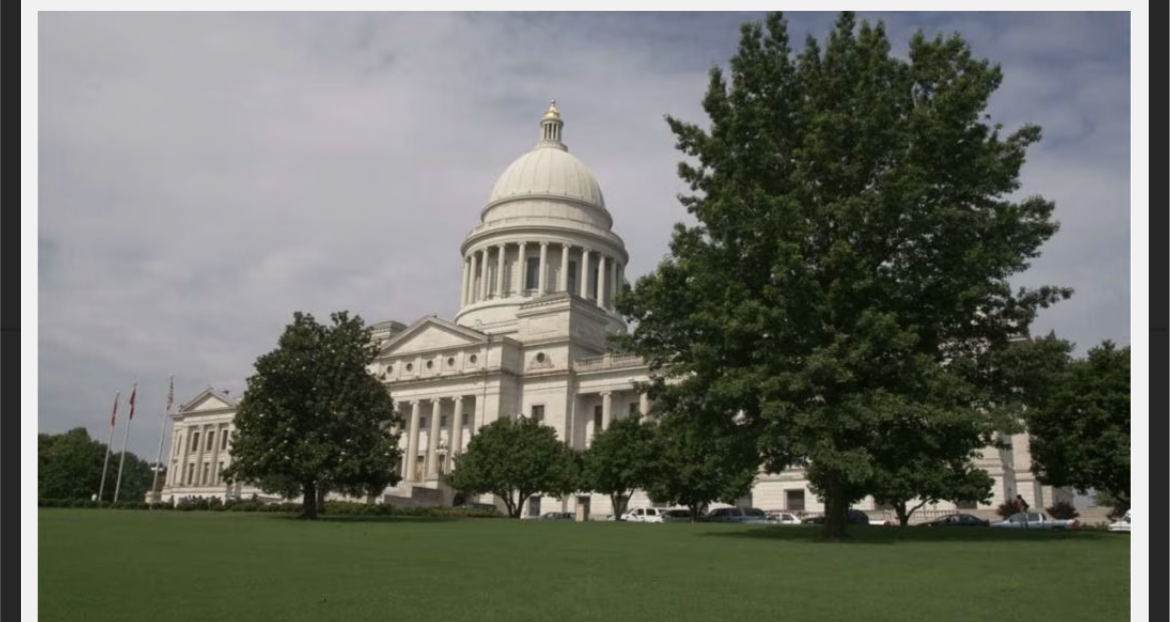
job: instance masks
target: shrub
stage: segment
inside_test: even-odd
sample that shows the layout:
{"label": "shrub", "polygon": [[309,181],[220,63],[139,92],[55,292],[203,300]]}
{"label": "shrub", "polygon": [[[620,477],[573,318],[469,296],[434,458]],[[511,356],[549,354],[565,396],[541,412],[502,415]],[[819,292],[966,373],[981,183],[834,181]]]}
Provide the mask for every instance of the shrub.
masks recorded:
{"label": "shrub", "polygon": [[1014,501],[1005,502],[997,507],[996,511],[997,515],[1004,519],[1006,519],[1022,510]]}
{"label": "shrub", "polygon": [[1078,517],[1079,513],[1075,507],[1070,503],[1066,501],[1061,501],[1050,507],[1046,508],[1048,513],[1052,518],[1060,520],[1070,520]]}

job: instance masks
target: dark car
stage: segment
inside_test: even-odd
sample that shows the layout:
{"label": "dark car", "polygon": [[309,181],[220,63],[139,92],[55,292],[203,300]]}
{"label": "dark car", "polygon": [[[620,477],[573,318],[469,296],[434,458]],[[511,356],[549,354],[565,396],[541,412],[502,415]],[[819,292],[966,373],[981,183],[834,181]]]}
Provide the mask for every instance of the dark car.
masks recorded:
{"label": "dark car", "polygon": [[768,520],[765,512],[757,508],[750,508],[729,507],[725,508],[720,508],[710,511],[702,518],[703,522],[722,522],[755,524],[767,524]]}
{"label": "dark car", "polygon": [[[864,511],[853,509],[849,509],[847,517],[846,524],[853,525],[870,525],[870,520],[868,515]],[[826,520],[825,514],[814,516],[803,519],[802,524],[824,524]]]}
{"label": "dark car", "polygon": [[990,521],[968,514],[961,514],[957,513],[943,516],[927,522],[919,523],[918,526],[923,527],[954,526],[979,527],[986,527],[990,526]]}
{"label": "dark car", "polygon": [[574,520],[575,518],[573,514],[568,512],[547,512],[539,516],[539,520]]}

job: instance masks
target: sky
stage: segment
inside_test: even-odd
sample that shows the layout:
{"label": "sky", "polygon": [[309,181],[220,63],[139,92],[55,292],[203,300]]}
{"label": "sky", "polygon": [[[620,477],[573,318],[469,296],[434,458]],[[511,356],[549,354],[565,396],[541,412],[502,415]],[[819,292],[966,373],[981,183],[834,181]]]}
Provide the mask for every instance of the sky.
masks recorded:
{"label": "sky", "polygon": [[[336,13],[41,13],[39,25],[38,430],[55,434],[82,425],[104,441],[115,392],[122,391],[120,440],[130,385],[138,379],[138,408],[129,438],[129,450],[152,460],[156,452],[170,374],[179,404],[211,385],[239,397],[256,357],[270,350],[297,309],[325,318],[333,311],[346,309],[371,323],[391,319],[410,324],[428,314],[451,319],[457,309],[461,276],[460,242],[476,223],[497,175],[537,142],[539,118],[554,97],[565,121],[564,142],[594,171],[630,256],[629,280],[651,271],[666,252],[672,224],[687,217],[675,196],[686,189],[675,173],[681,156],[662,116],[706,123],[700,104],[711,65],[726,67],[737,46],[739,24],[762,14],[700,13]],[[1028,122],[1042,125],[1045,139],[1029,151],[1021,193],[1053,199],[1061,228],[1016,285],[1059,284],[1076,289],[1073,298],[1043,312],[1033,330],[1077,342],[1079,354],[1106,339],[1130,344],[1130,27],[1127,13],[861,13],[858,17],[885,21],[895,51],[902,54],[912,33],[963,33],[977,55],[1002,64],[1004,79],[988,110],[1008,131]],[[788,15],[795,48],[810,34],[823,39],[836,16],[829,12]]]}

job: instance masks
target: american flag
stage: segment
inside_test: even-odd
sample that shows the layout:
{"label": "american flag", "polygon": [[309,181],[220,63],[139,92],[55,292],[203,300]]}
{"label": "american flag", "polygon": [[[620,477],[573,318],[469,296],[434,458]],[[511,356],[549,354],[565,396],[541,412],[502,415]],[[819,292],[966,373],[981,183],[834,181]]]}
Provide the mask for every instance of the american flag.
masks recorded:
{"label": "american flag", "polygon": [[128,419],[132,421],[135,410],[136,396],[136,381],[133,387],[131,395],[129,399],[129,404],[130,408],[128,418]]}

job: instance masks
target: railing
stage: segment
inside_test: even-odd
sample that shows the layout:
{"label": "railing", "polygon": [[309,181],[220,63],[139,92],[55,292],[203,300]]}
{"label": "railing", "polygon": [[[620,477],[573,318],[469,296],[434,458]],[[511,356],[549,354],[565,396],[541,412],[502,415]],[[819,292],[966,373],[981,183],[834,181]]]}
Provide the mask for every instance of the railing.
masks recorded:
{"label": "railing", "polygon": [[640,356],[633,354],[606,354],[602,356],[579,360],[574,363],[574,369],[579,372],[601,370],[615,368],[637,366],[643,365],[644,361]]}

